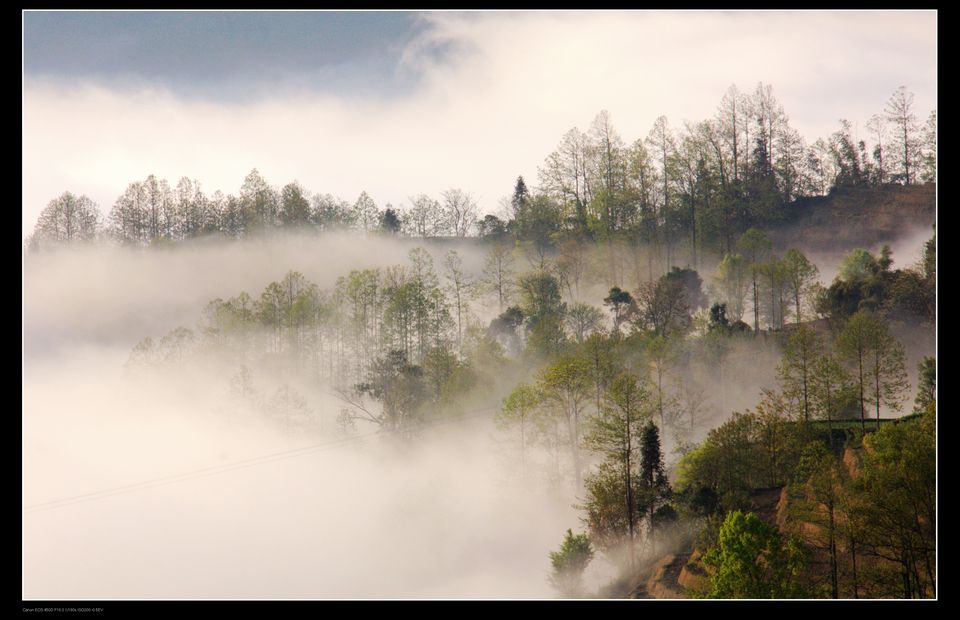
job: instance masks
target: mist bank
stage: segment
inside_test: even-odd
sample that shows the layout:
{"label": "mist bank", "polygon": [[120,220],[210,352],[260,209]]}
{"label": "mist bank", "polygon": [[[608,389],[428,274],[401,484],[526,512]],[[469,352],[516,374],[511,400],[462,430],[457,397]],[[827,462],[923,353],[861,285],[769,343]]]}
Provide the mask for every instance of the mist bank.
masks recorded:
{"label": "mist bank", "polygon": [[[23,484],[23,596],[42,599],[179,598],[314,598],[553,597],[545,577],[548,567],[547,553],[566,524],[576,519],[572,496],[516,480],[504,458],[489,417],[477,417],[427,430],[415,445],[398,444],[366,433],[355,441],[334,444],[322,435],[291,435],[256,419],[237,420],[219,407],[216,389],[205,395],[196,382],[165,380],[147,391],[134,390],[117,369],[117,351],[72,350],[54,360],[27,362],[24,387]],[[46,502],[210,468],[217,473],[52,505]],[[319,444],[318,449],[223,472],[216,468],[267,454],[279,454]]]}
{"label": "mist bank", "polygon": [[478,272],[483,253],[468,250],[477,246],[473,239],[454,246],[452,241],[373,237],[343,233],[287,234],[267,238],[236,241],[201,239],[167,248],[147,248],[99,247],[69,248],[27,257],[23,265],[24,349],[26,356],[55,351],[62,344],[90,343],[131,347],[145,335],[160,335],[179,325],[194,326],[205,303],[217,297],[228,298],[242,291],[256,291],[294,269],[323,288],[332,287],[337,278],[354,269],[384,267],[405,262],[410,249],[421,246],[433,255],[436,263],[449,247],[458,247],[466,266]]}

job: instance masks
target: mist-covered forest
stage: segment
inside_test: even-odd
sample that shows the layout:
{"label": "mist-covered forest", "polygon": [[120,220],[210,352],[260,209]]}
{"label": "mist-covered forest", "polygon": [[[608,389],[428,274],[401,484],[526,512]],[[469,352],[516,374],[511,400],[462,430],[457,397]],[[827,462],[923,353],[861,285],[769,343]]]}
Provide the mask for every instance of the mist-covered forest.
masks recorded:
{"label": "mist-covered forest", "polygon": [[708,119],[676,125],[659,116],[646,136],[621,138],[607,112],[566,133],[537,166],[537,179],[505,179],[503,200],[491,206],[458,188],[380,206],[365,192],[352,202],[290,183],[278,188],[253,169],[235,194],[207,193],[197,179],[132,181],[108,209],[67,190],[50,200],[23,246],[23,524],[25,593],[52,598],[927,598],[936,597],[936,112],[919,113],[907,88],[898,88],[855,137],[850,121],[809,144],[793,127],[769,85],[747,91],[731,86]]}

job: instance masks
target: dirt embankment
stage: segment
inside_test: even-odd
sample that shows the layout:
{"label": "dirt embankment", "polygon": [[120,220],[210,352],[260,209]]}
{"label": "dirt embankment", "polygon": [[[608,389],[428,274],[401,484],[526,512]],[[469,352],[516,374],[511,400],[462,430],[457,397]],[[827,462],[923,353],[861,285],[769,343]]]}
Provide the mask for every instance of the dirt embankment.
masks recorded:
{"label": "dirt embankment", "polygon": [[877,188],[861,188],[838,190],[828,196],[802,199],[791,205],[787,222],[769,228],[768,232],[775,248],[781,250],[791,247],[799,247],[809,252],[832,253],[839,247],[845,251],[855,247],[874,249],[917,231],[931,232],[936,219],[936,186],[932,184],[911,186],[889,185]]}

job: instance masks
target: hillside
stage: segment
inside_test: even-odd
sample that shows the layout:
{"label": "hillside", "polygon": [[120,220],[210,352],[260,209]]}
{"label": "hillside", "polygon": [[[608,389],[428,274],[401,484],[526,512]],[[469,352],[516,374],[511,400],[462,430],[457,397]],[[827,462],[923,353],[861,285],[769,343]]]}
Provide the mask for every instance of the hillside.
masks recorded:
{"label": "hillside", "polygon": [[920,230],[929,239],[931,228],[936,220],[936,184],[910,186],[892,185],[838,189],[826,197],[801,198],[787,208],[788,220],[782,224],[768,227],[767,231],[775,247],[799,246],[811,252],[832,253],[856,247],[874,249]]}

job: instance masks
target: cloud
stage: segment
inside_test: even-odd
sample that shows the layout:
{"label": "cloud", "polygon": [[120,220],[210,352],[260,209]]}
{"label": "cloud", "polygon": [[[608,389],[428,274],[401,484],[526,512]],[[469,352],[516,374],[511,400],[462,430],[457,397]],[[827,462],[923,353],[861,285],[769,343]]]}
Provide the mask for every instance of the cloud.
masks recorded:
{"label": "cloud", "polygon": [[484,210],[492,212],[520,174],[534,183],[537,167],[571,126],[585,128],[600,109],[610,110],[616,128],[628,142],[646,135],[656,116],[667,114],[673,126],[711,116],[726,88],[733,83],[749,91],[760,81],[773,85],[792,122],[810,141],[833,131],[841,117],[864,123],[901,83],[914,91],[920,118],[936,105],[936,12],[831,12],[777,13],[624,12],[490,13],[426,13],[422,32],[396,57],[397,71],[415,77],[416,88],[401,94],[317,93],[296,80],[255,99],[228,103],[181,98],[155,85],[26,77],[24,93],[24,235],[30,232],[44,204],[63,191],[88,194],[107,212],[128,183],[153,173],[174,181],[185,175],[201,180],[208,191],[236,192],[246,173],[255,166],[275,185],[297,179],[312,191],[333,193],[352,200],[364,189],[380,204],[406,202],[406,197],[422,191],[435,196],[448,187],[460,187],[477,195]]}

